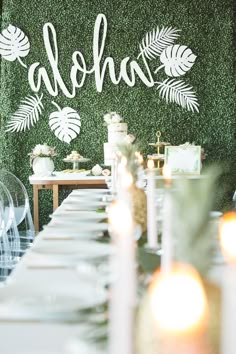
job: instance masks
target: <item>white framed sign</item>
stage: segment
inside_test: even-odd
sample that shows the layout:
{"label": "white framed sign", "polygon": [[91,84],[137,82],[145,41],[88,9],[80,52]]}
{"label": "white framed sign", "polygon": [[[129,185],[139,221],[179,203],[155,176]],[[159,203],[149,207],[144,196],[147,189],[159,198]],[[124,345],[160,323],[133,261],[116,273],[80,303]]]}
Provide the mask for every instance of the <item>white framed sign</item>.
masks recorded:
{"label": "white framed sign", "polygon": [[169,167],[171,169],[171,173],[177,175],[183,174],[188,175],[199,175],[201,168],[201,146],[189,145],[182,145],[178,146],[165,146],[165,162]]}

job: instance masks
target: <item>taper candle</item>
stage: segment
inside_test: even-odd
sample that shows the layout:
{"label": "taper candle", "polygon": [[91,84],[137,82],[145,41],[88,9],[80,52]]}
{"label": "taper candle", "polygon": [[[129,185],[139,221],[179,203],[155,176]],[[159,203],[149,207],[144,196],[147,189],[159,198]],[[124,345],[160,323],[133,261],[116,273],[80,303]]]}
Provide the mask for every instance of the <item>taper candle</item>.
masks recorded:
{"label": "taper candle", "polygon": [[171,265],[173,261],[173,252],[172,227],[172,203],[170,190],[171,172],[168,166],[165,164],[163,168],[163,175],[166,184],[163,207],[163,214],[162,237],[162,247],[161,266],[163,271],[169,271],[171,267]]}
{"label": "taper candle", "polygon": [[236,212],[227,212],[222,218],[219,227],[220,240],[222,252],[225,259],[227,263],[224,270],[223,276],[222,299],[222,320],[221,353],[224,354],[235,354],[236,350],[236,337],[235,333],[236,315]]}
{"label": "taper candle", "polygon": [[149,248],[153,249],[157,248],[157,237],[158,233],[157,226],[156,207],[155,199],[155,187],[154,170],[153,172],[154,165],[154,161],[151,159],[149,159],[147,165],[147,244]]}
{"label": "taper candle", "polygon": [[136,302],[136,274],[135,251],[134,233],[132,215],[131,211],[127,203],[123,201],[117,201],[110,207],[109,214],[109,221],[112,231],[113,242],[116,248],[116,253],[111,259],[111,270],[114,278],[111,288],[111,295],[109,309],[109,354],[134,354],[134,337],[133,333],[134,323],[134,313]]}

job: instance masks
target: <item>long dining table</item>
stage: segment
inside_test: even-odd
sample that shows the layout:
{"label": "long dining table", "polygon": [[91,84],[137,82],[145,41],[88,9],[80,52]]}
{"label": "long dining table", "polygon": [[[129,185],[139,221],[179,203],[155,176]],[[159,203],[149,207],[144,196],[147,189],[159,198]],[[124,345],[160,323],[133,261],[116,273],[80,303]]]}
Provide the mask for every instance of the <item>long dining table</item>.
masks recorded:
{"label": "long dining table", "polygon": [[78,336],[79,329],[81,328],[80,313],[75,311],[77,302],[79,309],[90,305],[103,303],[106,299],[106,293],[103,288],[100,293],[100,284],[96,283],[97,275],[92,273],[91,278],[89,272],[83,273],[84,266],[98,253],[93,254],[93,247],[89,247],[90,244],[94,246],[96,241],[101,247],[98,255],[102,256],[110,254],[109,244],[102,244],[93,239],[95,234],[99,238],[107,229],[107,224],[101,221],[106,217],[105,207],[109,204],[111,197],[106,189],[86,193],[86,189],[81,192],[75,190],[71,193],[51,216],[51,221],[36,237],[32,246],[28,249],[15,268],[5,284],[0,287],[0,353],[5,354],[73,354],[73,349],[68,349]]}
{"label": "long dining table", "polygon": [[[108,260],[113,251],[111,244],[102,242],[103,236],[108,230],[108,224],[103,221],[107,219],[106,209],[113,198],[107,189],[85,190],[74,190],[51,215],[51,221],[36,237],[32,245],[21,259],[6,282],[0,286],[0,353],[5,354],[74,354],[87,353],[82,347],[85,341],[83,335],[86,331],[86,316],[82,310],[102,305],[108,301],[108,293],[105,286],[107,280],[106,275],[109,269]],[[210,274],[211,279],[221,283],[223,267],[219,264],[212,267]],[[93,259],[105,259],[105,277],[99,273]],[[96,349],[87,352],[93,354],[102,353]]]}

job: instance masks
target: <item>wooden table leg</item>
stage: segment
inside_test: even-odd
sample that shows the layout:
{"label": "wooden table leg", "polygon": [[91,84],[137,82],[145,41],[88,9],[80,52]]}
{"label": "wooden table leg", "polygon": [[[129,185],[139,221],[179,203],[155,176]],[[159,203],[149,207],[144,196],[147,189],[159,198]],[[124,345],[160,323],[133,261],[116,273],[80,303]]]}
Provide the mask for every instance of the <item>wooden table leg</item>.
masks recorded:
{"label": "wooden table leg", "polygon": [[38,199],[38,185],[33,185],[33,201],[34,217],[34,225],[36,233],[40,232],[39,231],[39,216]]}
{"label": "wooden table leg", "polygon": [[59,185],[53,185],[53,211],[54,211],[58,208],[59,204]]}

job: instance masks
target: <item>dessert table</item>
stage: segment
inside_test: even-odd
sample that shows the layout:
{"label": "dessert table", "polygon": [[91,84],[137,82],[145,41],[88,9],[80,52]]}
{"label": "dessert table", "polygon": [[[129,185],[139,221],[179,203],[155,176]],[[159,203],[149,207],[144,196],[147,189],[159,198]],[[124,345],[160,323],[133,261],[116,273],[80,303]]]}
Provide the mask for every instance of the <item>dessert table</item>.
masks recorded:
{"label": "dessert table", "polygon": [[104,176],[87,176],[83,174],[79,173],[64,173],[56,172],[53,176],[41,177],[33,175],[29,177],[29,181],[33,188],[33,209],[35,231],[38,232],[39,230],[39,194],[39,190],[53,190],[53,210],[56,210],[59,205],[59,189],[71,189],[94,188],[107,188]]}

